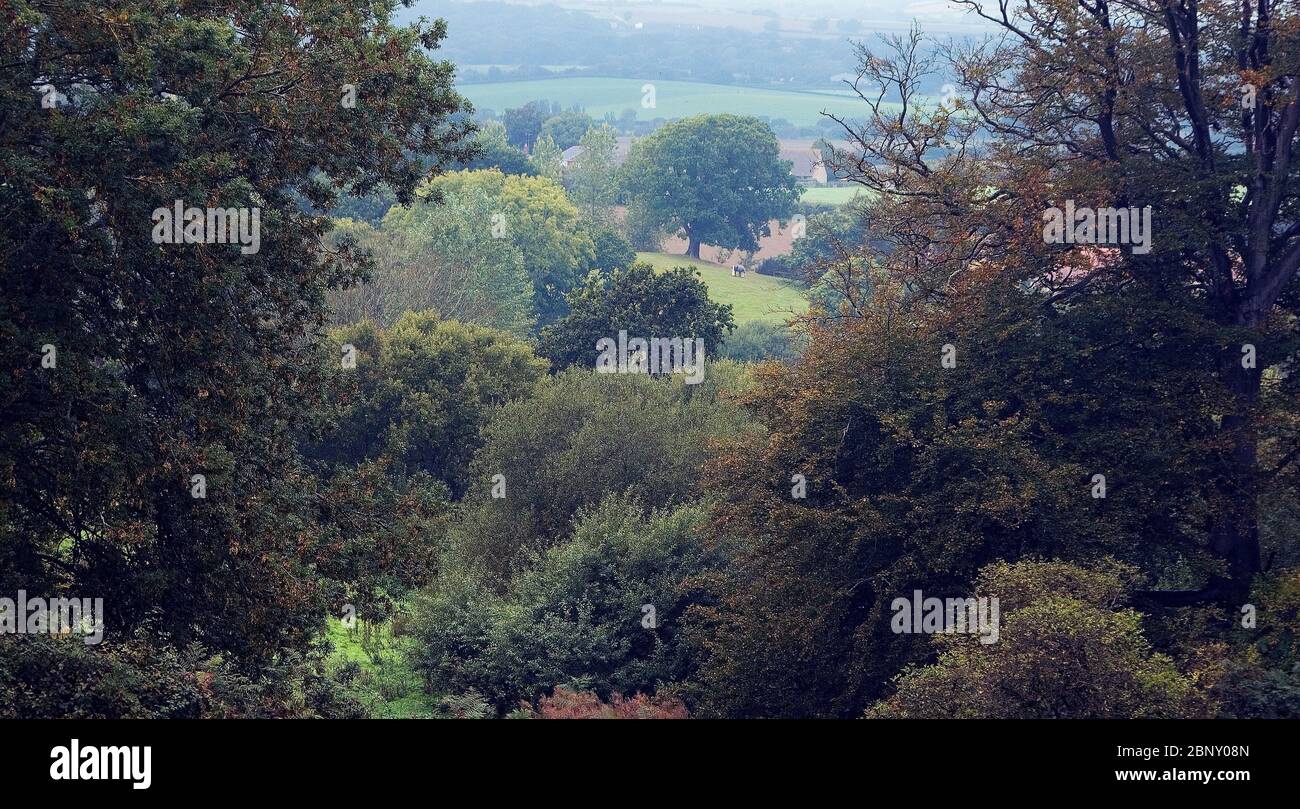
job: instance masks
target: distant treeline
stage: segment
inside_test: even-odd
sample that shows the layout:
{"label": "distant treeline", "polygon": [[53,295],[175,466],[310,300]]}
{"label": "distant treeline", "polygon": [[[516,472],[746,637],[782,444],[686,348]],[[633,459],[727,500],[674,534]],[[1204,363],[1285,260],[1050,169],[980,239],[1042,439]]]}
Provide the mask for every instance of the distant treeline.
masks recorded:
{"label": "distant treeline", "polygon": [[850,38],[860,34],[844,31],[842,37],[808,38],[726,28],[703,28],[649,24],[640,29],[611,26],[610,22],[581,12],[550,6],[526,6],[495,2],[442,4],[435,10],[422,10],[418,4],[396,18],[436,15],[446,20],[450,36],[438,55],[461,65],[497,66],[495,70],[461,71],[457,79],[462,82],[505,80],[560,75],[589,75],[697,81],[767,87],[774,85],[800,89],[827,89],[837,82],[832,78],[855,60]]}

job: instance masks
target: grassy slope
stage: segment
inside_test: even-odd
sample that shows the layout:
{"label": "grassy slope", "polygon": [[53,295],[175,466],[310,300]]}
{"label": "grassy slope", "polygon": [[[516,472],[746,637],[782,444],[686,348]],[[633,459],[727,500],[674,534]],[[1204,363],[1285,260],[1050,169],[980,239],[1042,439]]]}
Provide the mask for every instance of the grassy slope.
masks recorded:
{"label": "grassy slope", "polygon": [[388,636],[386,628],[379,628],[384,637],[384,662],[376,664],[362,647],[359,630],[347,630],[338,619],[331,618],[328,623],[327,636],[333,648],[328,662],[332,667],[348,662],[356,662],[362,669],[354,685],[354,693],[367,704],[373,718],[426,718],[438,714],[438,697],[423,693],[420,676],[412,671],[402,655],[400,645]]}
{"label": "grassy slope", "polygon": [[563,106],[582,105],[588,114],[598,120],[608,112],[616,116],[630,108],[643,120],[679,118],[702,113],[729,113],[785,119],[798,125],[814,126],[822,119],[822,110],[854,118],[862,117],[866,112],[860,99],[842,94],[775,90],[679,81],[654,81],[656,107],[642,108],[642,87],[646,82],[639,79],[571,77],[563,78],[458,85],[458,91],[472,101],[476,108],[493,110],[499,115],[507,108],[518,107],[532,100],[546,99],[560,102]]}
{"label": "grassy slope", "polygon": [[860,194],[866,193],[859,187],[826,187],[812,186],[804,189],[800,200],[805,203],[828,205],[840,205],[848,203]]}
{"label": "grassy slope", "polygon": [[736,325],[753,320],[781,323],[789,318],[792,312],[803,312],[807,307],[807,302],[798,287],[772,277],[750,272],[745,278],[732,278],[729,268],[677,255],[641,252],[637,254],[639,260],[646,262],[660,270],[678,266],[688,266],[696,269],[709,289],[710,298],[720,303],[732,305]]}

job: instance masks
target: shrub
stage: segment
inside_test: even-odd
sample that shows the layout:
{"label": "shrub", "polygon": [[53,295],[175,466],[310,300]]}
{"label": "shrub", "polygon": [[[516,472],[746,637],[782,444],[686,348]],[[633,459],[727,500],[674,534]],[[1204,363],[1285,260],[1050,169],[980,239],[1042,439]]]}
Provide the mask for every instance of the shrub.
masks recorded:
{"label": "shrub", "polygon": [[[462,501],[461,517],[449,533],[454,564],[484,572],[499,585],[532,554],[552,546],[571,531],[573,518],[581,508],[597,505],[607,494],[631,491],[643,502],[667,508],[685,502],[698,492],[699,469],[710,453],[710,441],[757,429],[748,415],[725,397],[727,392],[747,384],[747,370],[730,362],[711,362],[701,384],[688,386],[679,379],[657,379],[635,374],[602,374],[573,370],[543,380],[531,398],[506,404],[483,431],[483,446],[474,459],[469,477],[471,488]],[[504,475],[506,497],[492,497],[493,475]]]}
{"label": "shrub", "polygon": [[491,718],[496,714],[492,707],[475,691],[471,690],[463,694],[446,696],[440,701],[440,706],[449,718],[460,719],[482,719]]}
{"label": "shrub", "polygon": [[412,663],[422,671],[435,692],[479,692],[501,709],[538,697],[559,685],[591,690],[608,699],[613,693],[656,690],[663,684],[682,680],[691,672],[691,660],[678,621],[695,596],[682,582],[711,568],[716,560],[696,536],[708,513],[698,504],[643,516],[641,505],[629,495],[615,495],[581,516],[571,538],[543,554],[533,567],[520,574],[504,595],[496,595],[480,581],[459,571],[446,571],[417,602]]}
{"label": "shrub", "polygon": [[798,337],[785,326],[759,321],[748,321],[743,323],[730,335],[726,338],[721,348],[720,357],[737,362],[755,362],[771,360],[782,361],[790,361],[795,359],[801,354]]}
{"label": "shrub", "polygon": [[638,693],[627,699],[618,694],[613,695],[608,703],[602,702],[594,692],[578,692],[561,687],[555,689],[554,694],[540,699],[536,708],[528,704],[523,706],[530,718],[549,719],[688,719],[689,715],[685,706],[678,699],[665,697],[653,697]]}
{"label": "shrub", "polygon": [[896,681],[897,693],[873,706],[866,714],[874,718],[1186,718],[1204,714],[1206,703],[1168,657],[1153,652],[1142,632],[1140,614],[1119,607],[1134,579],[1134,569],[1107,563],[1090,570],[1063,562],[993,563],[982,569],[976,588],[978,595],[999,598],[1002,618],[998,642],[985,643],[975,634],[937,634],[932,638],[940,656],[933,665],[906,668]]}
{"label": "shrub", "polygon": [[357,718],[364,714],[359,703],[343,695],[338,683],[323,676],[319,662],[288,654],[274,665],[255,672],[242,671],[197,643],[178,650],[140,632],[126,641],[87,646],[79,636],[0,636],[0,719],[266,718],[309,717]]}

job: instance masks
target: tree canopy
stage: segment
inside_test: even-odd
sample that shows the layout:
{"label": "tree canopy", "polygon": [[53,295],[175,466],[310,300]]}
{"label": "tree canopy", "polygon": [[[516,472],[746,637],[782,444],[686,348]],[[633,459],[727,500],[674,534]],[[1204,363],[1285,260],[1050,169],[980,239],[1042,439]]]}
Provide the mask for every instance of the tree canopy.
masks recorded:
{"label": "tree canopy", "polygon": [[[245,1],[153,6],[127,0],[106,13],[77,4],[11,4],[0,47],[0,717],[351,717],[365,715],[931,718],[1298,717],[1300,700],[1300,176],[1300,15],[1284,2],[961,3],[1001,35],[933,42],[916,30],[859,46],[853,86],[861,116],[827,118],[842,133],[817,146],[835,175],[866,189],[851,206],[811,216],[789,259],[808,278],[808,310],[785,325],[741,324],[708,291],[758,296],[745,281],[639,264],[629,242],[654,250],[666,230],[729,250],[753,250],[769,221],[789,216],[799,189],[766,122],[711,114],[659,124],[616,172],[614,132],[550,101],[518,107],[477,133],[447,64],[430,56],[446,35],[442,22],[394,27],[391,1],[276,7]],[[12,593],[103,598],[102,644],[70,626],[15,625]],[[604,362],[624,337],[659,342],[649,368]],[[700,340],[707,361],[676,375],[673,349]],[[575,140],[583,155],[562,169],[560,146]]]}
{"label": "tree canopy", "polygon": [[595,261],[595,244],[586,229],[581,227],[578,212],[559,185],[548,178],[507,175],[493,170],[455,172],[439,177],[424,187],[422,192],[433,195],[480,193],[487,199],[492,210],[487,221],[491,237],[509,242],[521,252],[525,268],[533,286],[534,310],[539,327],[561,317],[565,310],[564,295],[578,286]]}
{"label": "tree canopy", "polygon": [[730,305],[715,303],[708,298],[707,288],[693,269],[682,266],[659,274],[646,263],[636,263],[608,275],[594,275],[568,297],[569,314],[542,330],[539,353],[549,358],[556,369],[564,369],[574,364],[594,369],[598,351],[596,342],[603,338],[616,339],[620,331],[647,339],[651,337],[691,339],[703,339],[706,356],[713,356],[727,332],[735,328]]}
{"label": "tree canopy", "polygon": [[[1184,297],[1217,324],[1218,356],[1200,371],[1231,396],[1211,413],[1226,448],[1212,477],[1216,494],[1206,541],[1224,565],[1184,592],[1155,596],[1168,605],[1208,600],[1240,604],[1261,568],[1258,513],[1265,468],[1259,455],[1281,438],[1262,414],[1282,382],[1265,378],[1265,368],[1290,352],[1295,329],[1282,325],[1294,315],[1300,252],[1296,181],[1300,174],[1294,148],[1300,121],[1295,82],[1297,29],[1264,4],[1076,5],[1050,0],[994,10],[977,0],[961,2],[1006,35],[936,55],[919,32],[893,38],[874,50],[861,47],[858,91],[865,105],[861,120],[839,120],[849,145],[836,149],[831,161],[834,172],[894,201],[873,210],[871,225],[897,248],[889,262],[916,287],[940,294],[995,268],[1047,290],[1050,301],[1062,307],[1105,286],[1124,282]],[[1154,235],[1150,250],[1049,243],[1044,231],[1044,213],[1065,208],[1148,210]],[[941,64],[957,78],[950,103],[919,104],[917,80]],[[874,89],[881,86],[903,105],[901,114]],[[1243,363],[1245,345],[1269,359]]]}
{"label": "tree canopy", "polygon": [[788,162],[779,160],[779,143],[767,125],[756,119],[733,115],[701,115],[670,122],[636,143],[624,168],[625,186],[631,201],[653,225],[684,232],[688,241],[687,254],[698,259],[702,243],[730,249],[756,250],[758,237],[767,234],[769,220],[788,216],[798,195]]}
{"label": "tree canopy", "polygon": [[[292,15],[256,2],[217,2],[161,14],[149,4],[128,3],[112,16],[84,5],[26,5],[3,28],[3,126],[0,130],[0,274],[5,292],[0,312],[6,385],[0,397],[0,496],[6,583],[34,593],[67,589],[104,597],[112,630],[126,634],[147,622],[178,647],[197,640],[242,661],[267,662],[278,649],[304,649],[320,627],[326,599],[309,554],[310,510],[290,429],[311,415],[323,368],[317,352],[327,290],[356,275],[360,266],[350,253],[324,250],[328,211],[341,189],[364,196],[382,183],[409,202],[421,174],[469,154],[467,105],[452,89],[452,66],[429,57],[446,32],[442,23],[392,26],[393,2],[333,5],[328,13]],[[152,210],[183,204],[259,211],[260,245],[156,243]],[[45,84],[67,102],[42,106]]]}
{"label": "tree canopy", "polygon": [[510,239],[492,238],[493,214],[500,210],[481,188],[447,193],[440,202],[423,201],[409,207],[395,206],[388,211],[378,229],[360,223],[340,222],[330,236],[337,243],[347,239],[366,253],[370,263],[367,281],[329,296],[335,322],[342,325],[368,319],[382,326],[392,325],[404,312],[431,309],[443,317],[488,326],[520,336],[530,333],[534,325],[533,288],[520,250]]}

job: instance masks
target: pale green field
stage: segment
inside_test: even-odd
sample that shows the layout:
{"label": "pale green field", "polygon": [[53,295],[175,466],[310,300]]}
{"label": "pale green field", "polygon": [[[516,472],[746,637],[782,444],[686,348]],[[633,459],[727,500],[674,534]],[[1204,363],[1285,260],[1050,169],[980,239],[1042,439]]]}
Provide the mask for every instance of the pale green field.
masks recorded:
{"label": "pale green field", "polygon": [[782,323],[794,314],[806,311],[808,304],[799,287],[775,278],[751,272],[744,278],[732,277],[729,268],[672,254],[642,252],[637,254],[638,260],[648,263],[660,271],[681,265],[696,269],[707,286],[710,298],[718,303],[729,304],[733,307],[733,317],[736,325],[753,320]]}
{"label": "pale green field", "polygon": [[571,77],[494,83],[474,83],[461,85],[456,89],[480,109],[492,109],[499,115],[507,108],[519,107],[530,101],[541,99],[557,101],[567,108],[575,104],[581,105],[592,118],[601,119],[607,112],[616,116],[631,108],[641,120],[672,119],[706,113],[727,113],[785,119],[795,124],[809,126],[817,124],[823,110],[852,118],[863,118],[869,111],[858,98],[840,94],[775,90],[679,81],[654,81],[655,108],[643,108],[642,103],[644,80],[616,78]]}
{"label": "pale green field", "polygon": [[842,205],[851,201],[857,196],[865,192],[860,187],[807,187],[801,195],[801,201],[805,203],[827,205]]}

